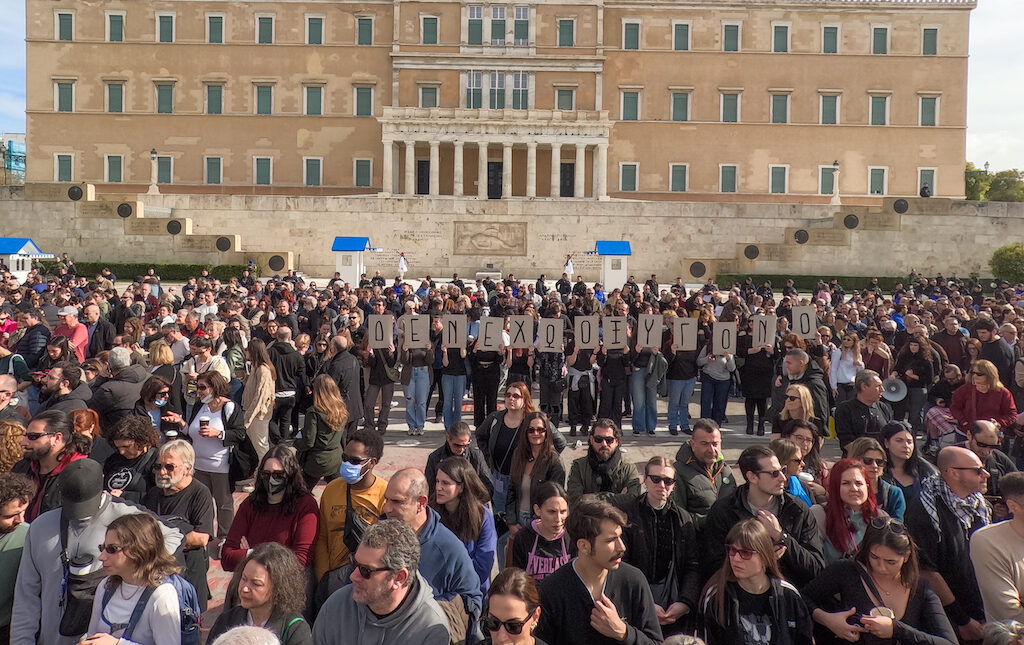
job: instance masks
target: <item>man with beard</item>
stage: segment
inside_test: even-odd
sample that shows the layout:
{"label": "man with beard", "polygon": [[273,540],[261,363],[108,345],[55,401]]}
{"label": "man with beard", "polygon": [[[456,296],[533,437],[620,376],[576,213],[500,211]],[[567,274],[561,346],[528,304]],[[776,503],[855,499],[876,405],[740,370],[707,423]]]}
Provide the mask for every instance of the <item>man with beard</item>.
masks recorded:
{"label": "man with beard", "polygon": [[624,493],[636,497],[641,491],[639,475],[634,464],[623,460],[619,449],[621,436],[621,431],[614,422],[608,419],[599,419],[594,425],[589,438],[589,447],[587,456],[576,459],[572,464],[566,487],[570,500],[575,501],[585,494],[594,494],[601,499],[608,499],[615,495]]}
{"label": "man with beard", "polygon": [[[24,514],[35,492],[35,487],[29,479],[22,475],[11,473],[0,474],[0,579],[11,581],[16,579],[28,526],[24,521]],[[14,584],[0,585],[0,643],[9,643],[10,625],[14,591]]]}
{"label": "man with beard", "polygon": [[179,439],[164,444],[159,449],[154,467],[155,487],[151,488],[144,500],[144,505],[167,523],[179,529],[185,536],[183,545],[185,566],[184,576],[196,589],[201,609],[205,612],[210,595],[207,582],[209,559],[206,548],[214,529],[214,511],[211,492],[204,484],[193,478],[195,453],[190,443]]}
{"label": "man with beard", "polygon": [[61,487],[59,479],[60,473],[71,463],[88,456],[76,450],[76,445],[72,443],[72,428],[68,415],[58,410],[48,410],[38,414],[31,420],[21,441],[25,457],[14,465],[13,472],[27,475],[36,486],[35,494],[25,512],[26,521],[33,522],[40,514],[61,506]]}
{"label": "man with beard", "polygon": [[566,531],[578,549],[578,557],[545,578],[540,584],[542,612],[535,636],[545,642],[563,645],[596,645],[627,642],[632,645],[651,645],[662,642],[662,634],[654,608],[655,602],[643,572],[622,561],[626,551],[621,532],[628,522],[625,514],[607,502],[588,496],[574,504],[567,520]]}
{"label": "man with beard", "polygon": [[83,410],[87,408],[87,402],[91,400],[93,392],[83,377],[83,371],[79,366],[69,362],[62,362],[55,365],[41,378],[40,395],[43,400],[39,410],[46,411],[59,411],[69,414],[75,410]]}

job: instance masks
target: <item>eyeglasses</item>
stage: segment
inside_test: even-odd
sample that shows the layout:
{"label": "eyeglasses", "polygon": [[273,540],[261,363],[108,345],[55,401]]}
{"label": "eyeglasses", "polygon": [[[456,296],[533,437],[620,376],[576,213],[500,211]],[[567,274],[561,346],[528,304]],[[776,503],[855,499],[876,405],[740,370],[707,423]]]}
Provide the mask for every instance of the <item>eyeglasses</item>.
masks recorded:
{"label": "eyeglasses", "polygon": [[885,466],[886,460],[881,458],[865,458],[860,459],[866,466],[876,466],[880,467]]}
{"label": "eyeglasses", "polygon": [[97,546],[100,553],[105,552],[112,555],[123,551],[124,547],[120,545],[112,544],[101,544]]}
{"label": "eyeglasses", "polygon": [[342,458],[343,462],[348,463],[354,465],[360,465],[368,461],[371,457],[361,457],[348,455],[343,453]]}
{"label": "eyeglasses", "polygon": [[266,470],[262,470],[259,474],[261,478],[268,479],[274,477],[282,478],[287,476],[286,471],[282,470],[274,470],[270,471]]}
{"label": "eyeglasses", "polygon": [[535,435],[546,434],[546,427],[540,426],[542,427],[530,426],[528,429],[528,434],[537,434]]}
{"label": "eyeglasses", "polygon": [[988,476],[990,472],[985,468],[980,466],[978,467],[967,467],[949,466],[955,470],[972,471],[979,476],[983,475]]}
{"label": "eyeglasses", "polygon": [[756,553],[754,550],[738,548],[731,545],[727,545],[727,554],[729,558],[736,557],[746,561],[751,560]]}
{"label": "eyeglasses", "polygon": [[675,479],[671,477],[667,477],[654,475],[647,475],[647,478],[650,479],[653,484],[658,485],[663,485],[667,487],[672,487],[675,483]]}
{"label": "eyeglasses", "polygon": [[349,558],[354,569],[354,570],[358,571],[360,576],[365,579],[369,579],[375,573],[383,571],[392,571],[392,569],[388,567],[379,567],[375,568],[357,563],[354,558]]}
{"label": "eyeglasses", "polygon": [[509,398],[518,399],[524,398],[520,392],[514,391],[516,392],[508,392],[505,394],[505,398]]}
{"label": "eyeglasses", "polygon": [[796,401],[800,399],[800,397],[795,395],[787,395],[789,394],[785,395],[785,399],[788,401]]}
{"label": "eyeglasses", "polygon": [[503,627],[509,635],[517,635],[521,634],[524,626],[530,619],[529,617],[520,621],[502,621],[489,613],[483,621],[483,626],[486,631],[491,632],[496,632]]}
{"label": "eyeglasses", "polygon": [[1001,447],[1000,444],[991,444],[985,443],[975,439],[974,442],[979,448],[992,449],[997,449]]}
{"label": "eyeglasses", "polygon": [[154,471],[162,471],[173,472],[177,466],[175,464],[165,463],[161,463],[157,462],[159,463],[154,463],[153,467]]}
{"label": "eyeglasses", "polygon": [[778,470],[762,471],[755,471],[758,476],[765,474],[769,475],[773,479],[782,477],[785,475],[785,471],[782,469],[776,469]]}
{"label": "eyeglasses", "polygon": [[888,529],[897,534],[906,534],[906,529],[905,524],[892,518],[880,517],[871,519],[870,526],[877,530],[883,530]]}
{"label": "eyeglasses", "polygon": [[600,436],[592,435],[591,439],[594,443],[599,444],[603,443],[609,445],[611,445],[618,440],[613,436]]}
{"label": "eyeglasses", "polygon": [[56,434],[51,432],[34,432],[30,433],[25,433],[25,437],[31,441],[39,440],[42,437],[51,435]]}

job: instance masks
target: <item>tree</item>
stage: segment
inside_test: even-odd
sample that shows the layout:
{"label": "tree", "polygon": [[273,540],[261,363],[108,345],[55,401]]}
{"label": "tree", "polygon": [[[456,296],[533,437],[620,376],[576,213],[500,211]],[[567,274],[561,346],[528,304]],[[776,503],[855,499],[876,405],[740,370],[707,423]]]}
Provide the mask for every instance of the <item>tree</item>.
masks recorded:
{"label": "tree", "polygon": [[992,176],[985,170],[979,169],[971,162],[967,162],[965,174],[965,194],[967,200],[976,201],[981,201],[986,199],[986,194],[989,190],[989,186]]}
{"label": "tree", "polygon": [[1015,243],[1001,247],[994,252],[990,261],[990,266],[996,278],[1010,282],[1010,284],[1024,282],[1024,243]]}
{"label": "tree", "polygon": [[986,197],[987,201],[1008,202],[1024,202],[1024,172],[1014,169],[997,172],[991,176]]}

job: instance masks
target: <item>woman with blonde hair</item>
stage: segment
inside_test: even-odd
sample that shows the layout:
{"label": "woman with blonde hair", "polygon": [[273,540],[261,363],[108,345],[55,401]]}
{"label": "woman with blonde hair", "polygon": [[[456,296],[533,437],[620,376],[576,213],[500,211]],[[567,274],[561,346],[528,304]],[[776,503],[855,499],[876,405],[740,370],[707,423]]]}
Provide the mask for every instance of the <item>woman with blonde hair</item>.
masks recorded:
{"label": "woman with blonde hair", "polygon": [[864,368],[860,339],[857,333],[847,332],[843,336],[839,347],[832,350],[830,359],[829,382],[837,405],[855,396],[854,381],[857,373]]}
{"label": "woman with blonde hair", "polygon": [[797,420],[811,423],[815,428],[819,437],[824,436],[823,429],[823,422],[814,416],[813,399],[809,388],[801,384],[790,384],[786,390],[783,408],[773,420],[772,427],[771,439],[780,438],[787,433],[788,428]]}
{"label": "woman with blonde hair", "polygon": [[342,463],[342,433],[348,421],[348,411],[336,382],[328,374],[321,374],[312,381],[312,405],[305,411],[305,420],[301,438],[296,441],[295,446],[297,456],[307,488],[311,491],[322,477],[328,483],[337,477]]}
{"label": "woman with blonde hair", "polygon": [[973,362],[965,378],[966,382],[954,392],[950,406],[950,412],[958,424],[958,431],[966,437],[973,422],[979,420],[993,420],[1005,430],[1017,423],[1017,412],[1012,395],[1000,380],[997,369],[993,363],[987,360],[980,359]]}

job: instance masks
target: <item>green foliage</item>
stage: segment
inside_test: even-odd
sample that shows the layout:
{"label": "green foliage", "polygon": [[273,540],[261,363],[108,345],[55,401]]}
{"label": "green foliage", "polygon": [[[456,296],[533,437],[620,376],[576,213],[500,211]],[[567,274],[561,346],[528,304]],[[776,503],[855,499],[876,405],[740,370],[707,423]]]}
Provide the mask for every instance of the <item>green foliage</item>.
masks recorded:
{"label": "green foliage", "polygon": [[1013,169],[994,173],[991,177],[986,197],[987,201],[1002,202],[1024,202],[1024,172]]}
{"label": "green foliage", "polygon": [[[140,276],[145,276],[150,268],[154,269],[156,273],[162,280],[178,282],[186,281],[190,277],[198,277],[204,269],[209,271],[212,276],[225,282],[232,277],[240,277],[244,269],[249,268],[252,272],[253,277],[260,277],[260,267],[256,265],[249,266],[228,264],[215,266],[207,264],[158,264],[136,263],[108,263],[76,261],[75,268],[78,275],[85,276],[91,279],[100,273],[104,268],[108,268],[118,277],[119,281],[131,281]],[[47,274],[56,274],[55,263],[44,263],[42,265],[42,271]]]}
{"label": "green foliage", "polygon": [[990,261],[990,265],[996,278],[1013,283],[1024,282],[1024,243],[1016,243],[1001,247],[994,252]]}
{"label": "green foliage", "polygon": [[[818,280],[823,280],[827,283],[835,277],[848,295],[855,290],[862,291],[870,285],[872,277],[878,277],[878,283],[883,292],[888,294],[898,282],[909,288],[910,284],[907,276],[894,277],[880,276],[843,276],[831,274],[813,275],[734,274],[718,274],[715,281],[721,290],[728,290],[733,283],[742,284],[749,276],[756,287],[760,287],[766,280],[770,280],[777,302],[788,278],[793,279],[795,287],[802,293],[809,292],[817,286]],[[988,280],[981,283],[987,284]]]}
{"label": "green foliage", "polygon": [[967,162],[965,174],[965,195],[967,200],[976,201],[982,201],[986,199],[986,195],[988,191],[991,177],[985,170],[979,169],[971,162]]}

